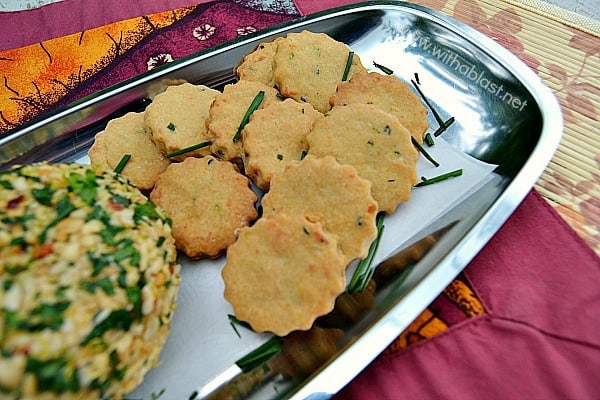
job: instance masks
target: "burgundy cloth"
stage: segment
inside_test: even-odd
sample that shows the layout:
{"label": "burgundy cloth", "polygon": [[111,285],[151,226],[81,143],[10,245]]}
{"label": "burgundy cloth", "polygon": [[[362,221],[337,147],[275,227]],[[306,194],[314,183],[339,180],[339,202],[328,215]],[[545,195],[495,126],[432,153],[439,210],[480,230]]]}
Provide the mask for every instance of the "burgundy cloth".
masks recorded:
{"label": "burgundy cloth", "polygon": [[600,399],[600,259],[573,231],[536,191],[532,191],[504,225],[465,270],[465,275],[488,313],[456,324],[440,335],[418,343],[390,356],[378,359],[336,396],[336,400],[357,399],[572,399]]}

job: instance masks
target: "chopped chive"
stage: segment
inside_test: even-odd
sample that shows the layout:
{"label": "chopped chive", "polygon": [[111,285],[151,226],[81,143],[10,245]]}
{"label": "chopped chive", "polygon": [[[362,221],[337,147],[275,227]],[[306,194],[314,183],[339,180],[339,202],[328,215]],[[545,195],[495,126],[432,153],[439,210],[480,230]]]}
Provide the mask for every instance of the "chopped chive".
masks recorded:
{"label": "chopped chive", "polygon": [[303,160],[306,156],[307,155],[307,151],[305,150],[303,150],[300,157],[300,160]]}
{"label": "chopped chive", "polygon": [[114,172],[119,173],[121,173],[124,168],[130,159],[131,158],[131,154],[125,154],[121,159],[116,167],[115,166]]}
{"label": "chopped chive", "polygon": [[169,130],[173,131],[177,128],[176,127],[172,122],[168,124],[167,127]]}
{"label": "chopped chive", "polygon": [[394,73],[395,72],[391,69],[383,65],[379,64],[374,61],[373,60],[373,65],[377,68],[381,70],[383,72],[388,75],[393,75]]}
{"label": "chopped chive", "polygon": [[264,91],[259,91],[251,103],[248,109],[243,117],[241,122],[233,138],[233,141],[236,142],[238,141],[242,130],[248,122],[251,115],[260,105],[262,103],[265,93]]}
{"label": "chopped chive", "polygon": [[426,144],[430,147],[434,146],[435,144],[435,143],[430,133],[427,133],[424,139]]}
{"label": "chopped chive", "polygon": [[411,141],[424,156],[424,157],[432,163],[435,167],[439,167],[439,163],[424,149],[415,138],[411,136]]}
{"label": "chopped chive", "polygon": [[243,372],[248,372],[268,361],[271,357],[280,352],[282,345],[282,338],[275,336],[245,356],[239,359],[236,363]]}
{"label": "chopped chive", "polygon": [[213,143],[210,142],[203,142],[175,151],[166,154],[166,157],[169,158],[181,155],[201,148],[209,146]]}
{"label": "chopped chive", "polygon": [[249,324],[245,322],[241,321],[234,316],[235,315],[228,314],[228,318],[231,326],[238,337],[239,338],[241,338],[241,336],[238,330],[237,331],[236,325],[239,325],[251,330],[251,328]]}
{"label": "chopped chive", "polygon": [[372,266],[374,258],[379,246],[384,228],[383,221],[384,217],[384,213],[382,212],[377,215],[376,221],[377,231],[377,235],[375,239],[371,244],[367,256],[360,261],[355,271],[347,288],[348,293],[363,293],[375,270]]}
{"label": "chopped chive", "polygon": [[279,92],[276,94],[276,98],[277,96],[278,98],[283,100],[287,98],[286,97],[280,93]]}
{"label": "chopped chive", "polygon": [[277,154],[277,159],[279,160],[283,160],[283,155],[279,154]]}
{"label": "chopped chive", "polygon": [[437,137],[447,129],[455,120],[455,118],[454,117],[450,117],[450,118],[441,124],[438,129],[434,132],[434,136]]}
{"label": "chopped chive", "polygon": [[448,120],[444,121],[443,119],[424,94],[417,83],[413,80],[410,81],[416,89],[423,100],[427,105],[431,111],[439,125],[439,128],[435,131],[434,136],[437,137],[447,129],[454,121],[454,117],[450,117]]}
{"label": "chopped chive", "polygon": [[342,81],[346,81],[348,78],[348,77],[352,63],[353,63],[354,52],[353,51],[349,51],[349,52],[345,68],[342,78]]}
{"label": "chopped chive", "polygon": [[415,185],[415,187],[419,187],[428,185],[440,182],[448,179],[453,177],[457,177],[462,175],[463,171],[462,169],[459,169],[431,178],[420,177],[422,181]]}
{"label": "chopped chive", "polygon": [[420,85],[420,83],[419,76],[417,72],[416,73],[415,71],[414,76],[416,83]]}

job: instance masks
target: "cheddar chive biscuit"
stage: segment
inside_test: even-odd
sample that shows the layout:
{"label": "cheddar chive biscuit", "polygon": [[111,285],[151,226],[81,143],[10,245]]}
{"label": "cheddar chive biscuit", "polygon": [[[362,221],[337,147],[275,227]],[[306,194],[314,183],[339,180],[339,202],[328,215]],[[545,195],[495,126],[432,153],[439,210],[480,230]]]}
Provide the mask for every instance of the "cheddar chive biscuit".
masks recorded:
{"label": "cheddar chive biscuit", "polygon": [[371,183],[359,176],[355,168],[349,165],[341,165],[332,157],[320,158],[308,155],[302,161],[290,163],[281,174],[272,178],[270,191],[265,194],[262,200],[263,216],[268,218],[280,213],[306,215],[311,221],[321,221],[326,230],[338,236],[340,247],[345,256],[348,264],[355,259],[364,258],[367,254],[370,245],[377,233],[375,219],[378,209],[377,203],[371,195]]}
{"label": "cheddar chive biscuit", "polygon": [[282,102],[272,103],[263,109],[255,111],[250,120],[242,132],[243,154],[243,161],[246,174],[263,190],[268,191],[272,177],[280,173],[286,165],[295,160],[299,161],[307,148],[306,136],[312,128],[316,119],[324,117],[309,104],[296,102],[290,98]]}
{"label": "cheddar chive biscuit", "polygon": [[159,177],[149,199],[164,208],[173,222],[173,234],[177,248],[192,258],[218,257],[235,240],[238,229],[248,225],[258,216],[255,206],[258,197],[250,188],[250,181],[238,172],[231,163],[219,160],[211,156],[200,158],[186,158],[182,163],[173,163]]}
{"label": "cheddar chive biscuit", "polygon": [[[219,92],[202,85],[196,85],[185,83],[180,85],[168,86],[165,91],[155,96],[154,101],[145,109],[145,122],[152,135],[153,140],[164,155],[185,149],[209,141],[206,121],[209,115],[210,106]],[[189,156],[198,157],[210,154],[210,147],[206,146],[172,158],[175,160],[180,161]]]}
{"label": "cheddar chive biscuit", "polygon": [[152,189],[157,178],[168,166],[171,162],[157,148],[146,129],[144,121],[144,114],[131,112],[121,117],[109,121],[104,131],[98,133],[95,137],[94,143],[88,151],[88,155],[92,165],[100,166],[113,171],[120,162],[125,154],[132,156],[120,173],[126,177],[137,187],[141,190],[148,190]]}
{"label": "cheddar chive biscuit", "polygon": [[252,227],[241,229],[239,238],[228,250],[226,263],[221,273],[225,284],[224,296],[232,305],[237,318],[250,324],[256,332],[270,332],[283,337],[294,330],[308,330],[313,324],[316,318],[329,312],[333,309],[336,297],[345,290],[345,258],[339,249],[335,235],[325,231],[319,222],[313,222],[298,214],[292,215],[279,214],[268,218],[261,218]]}
{"label": "cheddar chive biscuit", "polygon": [[[274,82],[283,96],[292,98],[300,102],[307,102],[313,105],[319,112],[326,113],[330,108],[329,99],[336,91],[336,87],[342,80],[350,52],[349,48],[344,44],[323,33],[315,33],[304,31],[300,33],[289,33],[284,40],[278,41],[274,59]],[[349,80],[357,71],[366,71],[362,65],[358,56],[354,53],[348,76]]]}
{"label": "cheddar chive biscuit", "polygon": [[253,101],[260,92],[264,92],[264,96],[258,108],[262,108],[271,102],[281,101],[277,96],[277,90],[272,87],[267,86],[259,82],[241,80],[233,84],[226,85],[222,93],[216,96],[215,100],[210,109],[210,116],[208,120],[209,139],[212,143],[211,148],[212,153],[223,160],[232,161],[241,158],[241,141],[236,139],[236,135],[239,128]]}
{"label": "cheddar chive biscuit", "polygon": [[337,92],[330,99],[331,107],[356,103],[371,104],[397,117],[401,124],[405,126],[411,134],[419,143],[423,142],[425,132],[428,127],[427,116],[427,110],[416,93],[411,89],[410,85],[394,76],[380,74],[375,72],[367,73],[355,73],[351,80],[340,83],[337,88]]}
{"label": "cheddar chive biscuit", "polygon": [[399,203],[409,200],[412,186],[417,183],[416,164],[418,153],[412,144],[408,130],[392,115],[372,105],[358,103],[333,108],[325,117],[317,121],[307,137],[309,145],[309,155],[322,156],[331,155],[340,163],[354,166],[360,176],[371,182],[373,196],[379,205],[380,210],[390,213],[394,211]]}
{"label": "cheddar chive biscuit", "polygon": [[273,60],[277,47],[277,42],[284,39],[282,38],[276,38],[274,41],[262,43],[253,51],[245,56],[241,64],[236,69],[236,75],[242,80],[256,81],[265,84],[266,86],[273,87],[275,83],[273,75]]}

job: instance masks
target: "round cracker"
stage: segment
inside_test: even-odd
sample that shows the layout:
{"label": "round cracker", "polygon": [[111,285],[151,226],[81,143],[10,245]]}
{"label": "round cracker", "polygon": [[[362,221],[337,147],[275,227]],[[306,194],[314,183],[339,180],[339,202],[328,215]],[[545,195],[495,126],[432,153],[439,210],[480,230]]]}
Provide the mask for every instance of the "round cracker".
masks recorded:
{"label": "round cracker", "polygon": [[330,98],[331,107],[356,103],[371,104],[397,117],[401,124],[405,126],[411,134],[419,143],[423,142],[425,132],[428,127],[427,110],[419,97],[411,88],[409,84],[391,75],[383,75],[375,72],[354,74],[351,80],[340,83],[337,88],[337,92]]}
{"label": "round cracker", "polygon": [[341,165],[331,156],[320,158],[309,155],[301,161],[290,163],[281,174],[272,178],[270,191],[262,198],[263,216],[270,217],[280,213],[306,215],[313,221],[320,220],[328,231],[338,236],[340,247],[346,257],[347,265],[354,259],[363,258],[367,255],[369,247],[377,233],[375,218],[378,210],[377,203],[371,194],[371,183],[360,177],[354,167],[349,165]]}
{"label": "round cracker", "polygon": [[[277,50],[273,59],[275,83],[282,95],[292,98],[300,102],[307,102],[313,105],[315,109],[323,113],[327,112],[330,108],[329,99],[336,91],[337,85],[342,81],[349,56],[350,50],[344,43],[337,41],[323,33],[313,33],[306,30],[299,33],[289,33],[284,40],[278,41]],[[354,54],[351,67],[348,76],[349,80],[357,71],[366,71],[362,65],[357,54]]]}
{"label": "round cracker", "polygon": [[255,205],[258,196],[250,189],[250,180],[239,173],[231,163],[219,160],[211,156],[200,158],[187,157],[182,163],[173,163],[159,177],[155,187],[150,195],[150,199],[165,210],[173,222],[173,234],[177,248],[192,258],[217,257],[235,241],[239,229],[249,224],[258,217]]}
{"label": "round cracker", "polygon": [[282,38],[276,38],[274,41],[261,43],[255,50],[245,56],[241,64],[236,69],[236,74],[240,79],[260,82],[272,88],[275,84],[273,74],[273,58],[277,49],[277,42],[284,39]]}
{"label": "round cracker", "polygon": [[[210,141],[206,124],[210,107],[215,97],[219,92],[203,85],[196,85],[185,83],[180,85],[168,86],[165,91],[155,96],[153,101],[145,110],[145,122],[152,136],[153,140],[164,155],[202,143]],[[210,148],[207,146],[172,158],[178,162],[189,156],[198,157],[210,154]]]}
{"label": "round cracker", "polygon": [[209,139],[212,143],[211,148],[212,153],[223,160],[230,161],[241,159],[241,140],[236,140],[236,134],[250,106],[255,98],[261,91],[264,92],[264,97],[258,108],[262,108],[271,102],[282,101],[277,96],[277,90],[262,83],[245,80],[241,80],[233,84],[226,85],[222,93],[216,96],[215,100],[210,109],[210,116],[208,120]]}
{"label": "round cracker", "polygon": [[246,175],[252,179],[258,187],[265,191],[269,190],[270,182],[273,176],[280,174],[290,161],[299,161],[308,148],[306,136],[311,130],[316,119],[324,117],[309,104],[297,102],[291,99],[287,99],[282,102],[272,103],[263,109],[255,111],[251,119],[242,132],[243,152],[243,161]]}
{"label": "round cracker", "polygon": [[224,296],[232,305],[237,318],[250,324],[256,332],[270,332],[283,337],[294,330],[309,330],[317,317],[327,314],[333,309],[336,297],[345,290],[345,256],[340,252],[335,236],[325,231],[319,222],[312,222],[300,215],[289,216],[284,214],[279,214],[269,218],[261,218],[252,227],[241,229],[238,240],[228,250],[226,263],[221,273],[225,284]]}
{"label": "round cracker", "polygon": [[116,168],[126,153],[132,156],[120,173],[141,190],[149,190],[153,188],[158,175],[167,168],[170,162],[158,149],[152,140],[145,126],[143,113],[130,112],[121,117],[113,119],[107,123],[106,128],[95,136],[94,141],[88,152],[91,164],[112,170]]}
{"label": "round cracker", "polygon": [[316,122],[311,133],[307,137],[309,145],[309,154],[317,156],[333,156],[340,163],[354,166],[360,176],[370,181],[373,196],[379,205],[380,210],[390,213],[394,211],[399,203],[409,200],[412,186],[417,183],[416,164],[418,153],[412,144],[408,130],[392,115],[372,105],[356,103],[345,106],[335,107],[323,118]]}

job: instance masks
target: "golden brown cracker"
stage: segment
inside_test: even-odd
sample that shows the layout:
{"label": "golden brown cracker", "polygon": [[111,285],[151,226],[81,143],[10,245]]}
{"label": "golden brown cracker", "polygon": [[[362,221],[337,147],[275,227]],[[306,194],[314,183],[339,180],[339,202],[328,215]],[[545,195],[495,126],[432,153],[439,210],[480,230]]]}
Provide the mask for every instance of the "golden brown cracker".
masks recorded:
{"label": "golden brown cracker", "polygon": [[222,271],[222,275],[225,285],[224,296],[232,305],[237,318],[250,324],[256,332],[271,332],[282,337],[293,331],[309,329],[316,318],[329,312],[333,309],[336,297],[345,290],[345,257],[339,250],[336,237],[324,230],[320,222],[312,222],[298,214],[291,216],[280,214],[267,218],[261,218],[251,227],[242,229],[238,239],[228,250],[226,263]]}
{"label": "golden brown cracker", "polygon": [[315,120],[324,117],[309,104],[305,103],[299,103],[291,99],[280,102],[272,103],[263,109],[257,111],[252,115],[251,119],[242,132],[243,152],[243,161],[246,174],[263,190],[268,190],[273,176],[280,174],[284,167],[292,161],[301,159],[302,155],[308,148],[306,140],[306,136],[312,128]]}
{"label": "golden brown cracker", "polygon": [[356,103],[371,104],[397,117],[401,124],[405,126],[411,134],[419,143],[423,142],[425,132],[428,127],[427,110],[416,93],[411,89],[410,85],[394,76],[390,75],[383,75],[375,72],[354,74],[351,80],[340,83],[337,88],[337,92],[330,98],[331,107]]}
{"label": "golden brown cracker", "polygon": [[233,84],[226,85],[222,93],[216,96],[215,100],[210,110],[210,116],[208,120],[209,139],[212,143],[211,148],[212,153],[223,160],[229,161],[241,158],[241,141],[236,136],[238,130],[252,102],[261,91],[264,92],[264,97],[258,108],[262,108],[271,102],[282,101],[277,96],[277,90],[262,83],[245,80],[241,80]]}
{"label": "golden brown cracker", "polygon": [[[273,59],[275,83],[282,95],[292,98],[297,101],[311,103],[319,112],[326,113],[330,108],[329,99],[335,93],[338,83],[342,82],[350,51],[346,45],[323,33],[313,33],[306,30],[299,33],[289,33],[284,40],[278,41],[277,50]],[[365,71],[358,55],[354,53],[352,64],[348,76],[349,80],[357,71]]]}
{"label": "golden brown cracker", "polygon": [[255,50],[245,56],[241,64],[236,69],[236,75],[242,80],[247,80],[260,82],[272,88],[275,85],[273,73],[273,58],[277,49],[277,42],[284,39],[282,38],[277,38],[271,42],[266,42],[259,44]]}
{"label": "golden brown cracker", "polygon": [[375,219],[378,209],[377,203],[371,195],[371,183],[360,177],[354,167],[349,165],[341,165],[332,157],[327,156],[320,158],[309,155],[301,161],[290,163],[281,174],[272,178],[270,191],[262,198],[263,216],[270,217],[281,213],[306,215],[309,219],[322,221],[326,230],[338,236],[341,251],[346,255],[348,265],[353,259],[363,258],[367,255],[368,249],[377,234]]}
{"label": "golden brown cracker", "polygon": [[93,144],[88,151],[91,164],[114,170],[127,153],[131,156],[121,173],[133,184],[141,190],[148,190],[152,189],[157,178],[168,166],[171,162],[157,148],[146,129],[143,113],[130,112],[121,117],[112,120],[107,123],[106,128],[95,136]]}
{"label": "golden brown cracker", "polygon": [[412,186],[417,183],[416,164],[418,153],[412,144],[408,130],[398,122],[397,118],[372,105],[356,103],[345,106],[335,107],[323,118],[316,122],[311,133],[307,137],[309,145],[309,154],[322,157],[328,155],[333,156],[339,163],[355,166],[360,176],[370,181],[373,196],[379,205],[380,210],[390,213],[394,211],[399,203],[409,199]]}
{"label": "golden brown cracker", "polygon": [[[145,110],[145,122],[152,135],[153,140],[164,155],[202,143],[210,141],[206,124],[210,107],[216,96],[219,92],[204,85],[194,85],[187,82],[180,85],[168,86],[165,91],[155,96],[153,101]],[[210,147],[208,146],[174,157],[174,160],[180,161],[189,156],[198,157],[210,154]]]}
{"label": "golden brown cracker", "polygon": [[217,257],[231,244],[236,240],[237,231],[242,227],[249,225],[257,216],[255,205],[258,196],[250,189],[250,181],[236,170],[233,164],[209,156],[200,158],[187,157],[183,162],[171,164],[167,170],[159,176],[155,187],[150,195],[150,199],[165,210],[173,222],[173,234],[177,248],[192,258]]}

